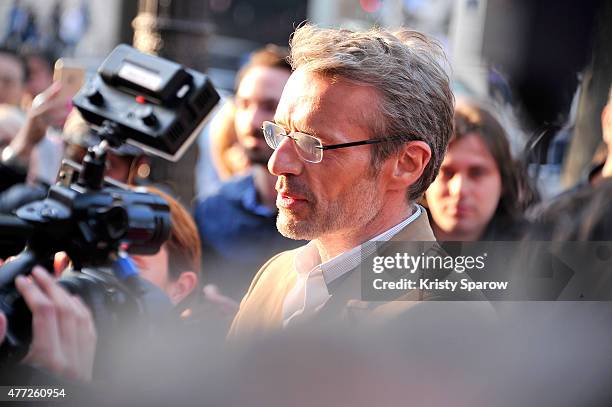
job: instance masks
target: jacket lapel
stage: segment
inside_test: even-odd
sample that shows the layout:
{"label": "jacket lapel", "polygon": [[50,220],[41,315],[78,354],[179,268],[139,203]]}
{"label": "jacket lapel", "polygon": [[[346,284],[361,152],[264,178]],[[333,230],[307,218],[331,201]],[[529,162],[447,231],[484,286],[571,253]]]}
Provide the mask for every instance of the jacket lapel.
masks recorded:
{"label": "jacket lapel", "polygon": [[[361,274],[360,265],[348,272],[337,281],[332,282],[328,287],[330,291],[331,297],[327,302],[319,311],[316,316],[316,320],[323,323],[328,322],[333,324],[339,320],[350,320],[356,318],[365,311],[367,313],[386,302],[362,301],[361,286]],[[436,241],[435,237],[431,228],[429,222],[426,212],[422,211],[421,215],[399,232],[390,240],[391,242],[412,241]],[[387,242],[378,242],[376,252],[384,255]],[[414,289],[414,300],[418,300],[417,293]]]}

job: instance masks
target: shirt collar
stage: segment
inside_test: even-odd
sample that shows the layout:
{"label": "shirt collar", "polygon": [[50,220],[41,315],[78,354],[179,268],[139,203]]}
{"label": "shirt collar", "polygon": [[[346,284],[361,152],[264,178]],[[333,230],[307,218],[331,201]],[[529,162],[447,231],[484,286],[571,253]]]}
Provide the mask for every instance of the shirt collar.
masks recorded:
{"label": "shirt collar", "polygon": [[299,274],[307,274],[317,267],[321,268],[325,282],[328,285],[359,265],[361,261],[362,257],[371,255],[376,249],[376,242],[383,242],[389,240],[408,225],[419,217],[424,210],[420,205],[416,204],[416,210],[406,219],[368,241],[325,262],[321,263],[320,255],[317,247],[315,241],[310,242],[299,250],[295,257],[294,264],[295,271]]}

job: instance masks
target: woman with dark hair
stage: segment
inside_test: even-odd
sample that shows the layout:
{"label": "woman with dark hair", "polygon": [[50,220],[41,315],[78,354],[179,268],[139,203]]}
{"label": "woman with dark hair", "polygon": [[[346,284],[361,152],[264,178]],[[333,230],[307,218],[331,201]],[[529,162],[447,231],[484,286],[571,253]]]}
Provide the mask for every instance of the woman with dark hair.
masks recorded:
{"label": "woman with dark hair", "polygon": [[522,237],[527,223],[523,216],[525,209],[537,200],[537,194],[531,186],[521,165],[512,158],[507,135],[500,123],[488,112],[474,103],[465,101],[456,104],[454,120],[454,133],[438,175],[425,194],[434,232],[438,240],[447,241],[504,240],[516,240]]}

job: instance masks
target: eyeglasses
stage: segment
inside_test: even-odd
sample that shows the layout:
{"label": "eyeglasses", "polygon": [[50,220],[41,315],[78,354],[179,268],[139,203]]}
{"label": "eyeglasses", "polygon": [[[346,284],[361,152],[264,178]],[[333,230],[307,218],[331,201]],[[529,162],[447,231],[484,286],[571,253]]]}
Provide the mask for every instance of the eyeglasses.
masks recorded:
{"label": "eyeglasses", "polygon": [[267,143],[272,149],[276,150],[286,136],[294,141],[297,147],[298,155],[304,160],[311,163],[318,163],[322,161],[323,155],[323,150],[327,150],[351,147],[363,145],[374,144],[391,141],[402,141],[402,137],[397,136],[381,139],[372,139],[332,145],[323,145],[321,141],[315,137],[301,132],[293,132],[287,133],[284,128],[274,123],[268,121],[264,121],[262,127],[265,139]]}

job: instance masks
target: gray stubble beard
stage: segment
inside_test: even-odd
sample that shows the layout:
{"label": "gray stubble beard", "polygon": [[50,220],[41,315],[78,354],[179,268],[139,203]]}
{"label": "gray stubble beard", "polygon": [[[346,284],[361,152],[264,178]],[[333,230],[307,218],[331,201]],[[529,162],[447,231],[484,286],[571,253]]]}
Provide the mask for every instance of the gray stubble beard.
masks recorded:
{"label": "gray stubble beard", "polygon": [[[327,210],[324,215],[320,214],[313,210],[310,218],[315,221],[301,220],[294,222],[283,212],[287,209],[279,209],[276,224],[278,231],[285,237],[296,240],[314,240],[326,234],[331,233],[345,229],[349,229],[350,225],[368,225],[377,214],[376,212],[364,212],[359,218],[351,217],[355,214],[343,214],[343,209],[334,202]],[[367,194],[372,192],[372,188],[368,188],[369,184],[365,185],[361,184],[351,188],[359,188],[355,195],[357,197],[364,197],[368,196],[367,207],[373,209],[373,206],[381,207],[381,203],[377,202],[380,198],[370,196]],[[376,177],[369,181],[376,182]]]}

